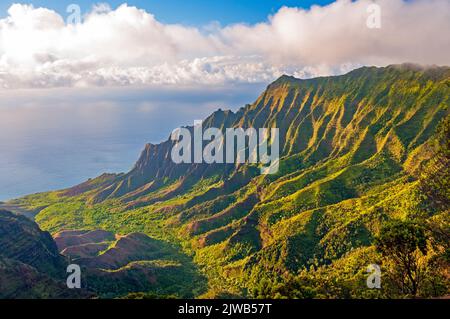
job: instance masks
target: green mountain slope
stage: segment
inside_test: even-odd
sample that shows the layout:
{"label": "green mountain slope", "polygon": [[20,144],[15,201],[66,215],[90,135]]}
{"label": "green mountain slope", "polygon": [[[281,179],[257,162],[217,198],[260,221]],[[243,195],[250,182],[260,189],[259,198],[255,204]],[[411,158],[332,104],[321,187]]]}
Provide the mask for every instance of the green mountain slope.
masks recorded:
{"label": "green mountain slope", "polygon": [[48,232],[41,231],[35,223],[25,217],[16,215],[4,210],[0,210],[0,247],[2,247],[0,254],[2,257],[16,260],[29,265],[35,268],[39,271],[53,275],[55,277],[63,277],[65,273],[65,261],[61,255],[59,255],[56,245],[52,238]]}
{"label": "green mountain slope", "polygon": [[85,291],[76,291],[68,289],[65,283],[66,270],[67,264],[65,259],[58,253],[57,246],[48,232],[41,231],[35,223],[25,217],[16,215],[10,212],[0,209],[0,298],[77,298],[89,296]]}
{"label": "green mountain slope", "polygon": [[[431,208],[419,194],[419,182],[416,177],[431,156],[429,145],[438,124],[449,114],[450,94],[450,67],[423,68],[412,65],[398,65],[384,68],[364,67],[344,75],[303,80],[283,76],[269,86],[254,103],[235,112],[218,110],[204,121],[204,129],[211,127],[278,127],[280,131],[280,171],[273,175],[259,175],[258,165],[202,164],[175,164],[170,159],[171,141],[146,146],[134,168],[126,174],[102,176],[68,190],[27,196],[9,204],[32,210],[41,209],[35,220],[45,229],[54,233],[63,229],[104,229],[118,233],[143,232],[155,238],[181,245],[183,252],[191,256],[209,278],[210,297],[224,292],[244,296],[252,296],[252,290],[264,280],[276,282],[305,269],[336,264],[359,251],[369,252],[374,239],[384,221],[394,218],[410,218],[425,214],[430,218],[449,212]],[[367,253],[367,261],[375,255]],[[362,272],[355,268],[354,273]]]}

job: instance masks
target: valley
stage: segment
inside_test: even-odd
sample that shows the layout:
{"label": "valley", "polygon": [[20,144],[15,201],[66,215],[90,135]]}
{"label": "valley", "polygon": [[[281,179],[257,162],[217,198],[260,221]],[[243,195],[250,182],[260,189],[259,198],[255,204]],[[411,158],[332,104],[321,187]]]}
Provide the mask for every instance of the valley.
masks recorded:
{"label": "valley", "polygon": [[[278,128],[280,133],[280,153],[279,172],[261,176],[259,163],[230,164],[176,163],[169,160],[173,142],[169,139],[159,144],[147,144],[133,168],[125,174],[105,174],[68,189],[30,195],[2,204],[18,212],[36,212],[34,219],[41,229],[51,233],[61,254],[86,268],[87,287],[103,298],[123,297],[131,293],[150,293],[165,297],[210,298],[292,297],[289,283],[302,282],[295,296],[306,298],[383,298],[391,296],[388,290],[369,290],[366,286],[366,265],[380,263],[381,256],[376,249],[376,239],[385,224],[393,220],[419,220],[424,224],[434,222],[448,225],[450,206],[436,207],[421,192],[421,175],[434,155],[432,147],[437,128],[449,117],[450,93],[450,67],[425,68],[406,64],[381,68],[364,67],[340,76],[321,77],[306,80],[283,76],[268,86],[256,101],[234,112],[218,110],[204,120],[203,128]],[[440,294],[449,293],[444,286]]]}

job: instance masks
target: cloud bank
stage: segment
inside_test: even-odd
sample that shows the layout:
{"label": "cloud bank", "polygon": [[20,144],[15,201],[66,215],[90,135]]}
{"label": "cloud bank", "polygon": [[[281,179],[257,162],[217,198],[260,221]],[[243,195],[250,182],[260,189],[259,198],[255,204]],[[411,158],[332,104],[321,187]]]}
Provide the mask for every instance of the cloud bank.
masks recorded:
{"label": "cloud bank", "polygon": [[[9,8],[7,17],[0,20],[0,88],[29,88],[156,85],[164,84],[191,85],[221,85],[229,83],[253,83],[268,82],[284,73],[305,77],[342,73],[362,65],[382,65],[407,62],[444,65],[450,65],[450,0],[376,0],[339,0],[327,6],[314,6],[307,10],[284,7],[266,21],[255,25],[236,24],[223,27],[213,23],[202,28],[189,27],[175,24],[162,24],[149,12],[124,4],[113,10],[106,5],[96,6],[77,24],[67,24],[64,17],[51,10],[16,3]],[[372,13],[368,9],[372,3],[379,4],[381,28],[369,28],[366,22]]]}

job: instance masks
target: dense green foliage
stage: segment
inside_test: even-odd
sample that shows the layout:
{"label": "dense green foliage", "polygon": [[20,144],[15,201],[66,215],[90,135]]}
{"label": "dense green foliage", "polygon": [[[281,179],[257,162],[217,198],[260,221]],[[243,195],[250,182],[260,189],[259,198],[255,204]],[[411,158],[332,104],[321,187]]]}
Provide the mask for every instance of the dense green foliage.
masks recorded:
{"label": "dense green foliage", "polygon": [[438,128],[436,134],[432,140],[429,147],[432,154],[430,161],[428,161],[420,175],[420,191],[428,200],[428,204],[431,210],[447,210],[450,206],[450,118],[448,115],[441,123]]}

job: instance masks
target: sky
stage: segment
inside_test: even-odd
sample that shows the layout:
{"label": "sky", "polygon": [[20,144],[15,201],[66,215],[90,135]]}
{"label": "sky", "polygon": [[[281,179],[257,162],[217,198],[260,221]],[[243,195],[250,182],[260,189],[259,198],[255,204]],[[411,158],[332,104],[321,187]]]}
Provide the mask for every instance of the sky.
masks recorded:
{"label": "sky", "polygon": [[340,0],[330,3],[312,5],[310,1],[285,2],[277,1],[227,1],[197,1],[193,7],[184,9],[182,3],[150,1],[139,3],[103,3],[95,4],[84,2],[78,20],[72,13],[66,13],[56,1],[44,1],[31,4],[12,4],[0,20],[0,87],[8,89],[27,88],[162,85],[222,85],[232,83],[269,83],[284,73],[304,78],[345,73],[352,69],[365,65],[383,66],[389,64],[409,62],[424,64],[450,64],[450,39],[446,30],[450,30],[450,0]]}
{"label": "sky", "polygon": [[[128,1],[118,0],[112,1],[105,1],[114,9],[125,2],[131,6],[136,6],[154,14],[160,22],[169,23],[180,23],[186,25],[200,26],[216,21],[224,25],[243,22],[252,24],[266,20],[269,15],[273,14],[283,6],[298,7],[308,8],[312,5],[323,5],[331,2],[334,0],[289,0],[285,1],[279,0],[228,0],[222,1],[200,0],[132,0]],[[36,7],[44,7],[53,9],[59,13],[64,14],[68,5],[75,3],[79,5],[82,11],[89,11],[93,5],[103,1],[75,0],[39,0],[24,3],[31,3]],[[21,1],[2,1],[0,5],[0,17],[7,16],[7,9],[13,4]]]}

